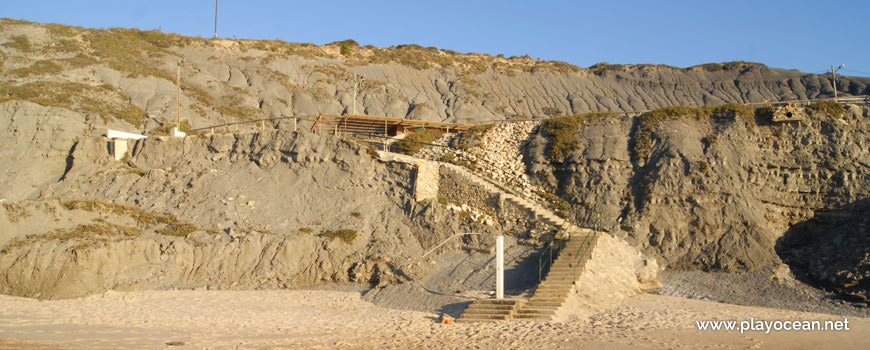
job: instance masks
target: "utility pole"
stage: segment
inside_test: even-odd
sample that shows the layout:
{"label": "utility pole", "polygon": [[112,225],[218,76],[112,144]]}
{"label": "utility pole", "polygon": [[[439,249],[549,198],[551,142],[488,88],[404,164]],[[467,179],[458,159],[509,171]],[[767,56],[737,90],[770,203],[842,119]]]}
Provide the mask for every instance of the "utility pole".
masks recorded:
{"label": "utility pole", "polygon": [[358,83],[357,82],[357,76],[358,75],[354,74],[354,84],[353,103],[353,115],[356,115],[356,105],[357,87]]}
{"label": "utility pole", "polygon": [[214,37],[215,39],[218,37],[217,34],[217,22],[218,4],[218,0],[216,0],[215,5],[214,27]]}
{"label": "utility pole", "polygon": [[180,129],[180,74],[180,70],[182,63],[186,60],[183,58],[178,62],[177,69],[177,79],[176,83],[177,87],[177,106],[176,121],[172,136],[178,136]]}
{"label": "utility pole", "polygon": [[846,65],[842,64],[835,70],[833,65],[831,66],[831,70],[833,79],[834,99],[837,100],[838,96],[836,82],[836,71],[845,67],[845,66]]}

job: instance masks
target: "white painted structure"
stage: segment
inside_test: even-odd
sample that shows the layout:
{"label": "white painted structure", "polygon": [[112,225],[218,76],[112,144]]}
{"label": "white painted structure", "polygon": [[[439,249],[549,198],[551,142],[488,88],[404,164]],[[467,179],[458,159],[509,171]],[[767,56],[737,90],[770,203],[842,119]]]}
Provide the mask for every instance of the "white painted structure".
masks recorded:
{"label": "white painted structure", "polygon": [[124,159],[128,151],[128,140],[137,140],[146,138],[148,137],[144,135],[131,133],[109,129],[107,129],[106,136],[110,139],[110,143],[114,160],[117,161]]}
{"label": "white painted structure", "polygon": [[504,236],[496,236],[496,299],[504,299]]}
{"label": "white painted structure", "polygon": [[137,140],[147,138],[147,136],[139,134],[131,133],[120,131],[109,129],[107,129],[106,134],[107,138],[112,139],[130,139]]}

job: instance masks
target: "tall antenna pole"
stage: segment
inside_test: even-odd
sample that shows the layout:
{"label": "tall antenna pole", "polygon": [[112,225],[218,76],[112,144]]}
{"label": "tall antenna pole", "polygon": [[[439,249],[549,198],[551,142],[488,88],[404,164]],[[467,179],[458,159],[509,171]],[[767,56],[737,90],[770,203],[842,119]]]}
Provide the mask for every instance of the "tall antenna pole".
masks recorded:
{"label": "tall antenna pole", "polygon": [[836,83],[836,72],[840,69],[844,68],[845,64],[841,64],[836,70],[832,64],[831,69],[833,79],[834,99],[837,100],[838,96],[837,88]]}
{"label": "tall antenna pole", "polygon": [[214,38],[217,38],[217,22],[218,4],[218,0],[216,0],[215,3],[215,7],[214,26]]}
{"label": "tall antenna pole", "polygon": [[353,115],[356,115],[356,105],[357,85],[357,76],[358,75],[354,74],[354,84],[353,103]]}

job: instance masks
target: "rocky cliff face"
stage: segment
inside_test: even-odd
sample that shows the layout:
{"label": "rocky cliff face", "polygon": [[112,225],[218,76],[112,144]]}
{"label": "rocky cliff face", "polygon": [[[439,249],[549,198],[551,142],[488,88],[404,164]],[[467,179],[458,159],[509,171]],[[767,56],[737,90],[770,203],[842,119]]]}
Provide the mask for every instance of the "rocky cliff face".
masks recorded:
{"label": "rocky cliff face", "polygon": [[[135,143],[132,154],[123,162],[112,162],[102,138],[81,138],[70,158],[70,167],[64,178],[42,191],[43,200],[8,202],[0,209],[0,292],[42,298],[74,297],[110,289],[225,288],[299,288],[327,282],[389,283],[405,279],[401,267],[459,229],[459,221],[434,202],[418,204],[411,195],[411,166],[383,163],[369,156],[367,149],[349,141],[307,133],[273,132],[266,134],[219,135],[214,137],[152,138]],[[179,219],[164,219],[165,214]]]}
{"label": "rocky cliff face", "polygon": [[580,120],[572,148],[556,158],[551,154],[553,137],[541,129],[530,138],[526,159],[539,184],[557,193],[570,204],[570,218],[588,226],[602,226],[611,229],[661,258],[662,265],[680,269],[698,268],[728,271],[757,268],[780,260],[774,250],[775,243],[791,226],[812,218],[816,212],[836,209],[870,195],[867,178],[870,167],[867,148],[870,123],[868,109],[852,106],[842,119],[816,113],[806,121],[775,124],[738,117],[672,117],[645,124],[642,118],[595,116]]}
{"label": "rocky cliff face", "polygon": [[[337,43],[323,46],[244,40],[209,40],[133,30],[95,30],[2,19],[0,23],[0,181],[0,196],[11,203],[34,198],[99,199],[176,215],[207,230],[224,231],[231,239],[242,231],[255,235],[241,242],[212,235],[202,244],[146,233],[105,252],[96,246],[84,254],[78,245],[56,240],[2,255],[5,278],[27,279],[33,271],[49,271],[38,289],[16,286],[19,295],[34,295],[69,270],[57,270],[53,260],[73,265],[82,258],[94,269],[115,258],[115,251],[145,250],[137,261],[148,266],[171,260],[185,273],[161,286],[200,286],[218,278],[231,263],[253,276],[244,286],[307,285],[324,278],[335,280],[367,279],[375,272],[374,262],[414,255],[462,226],[438,205],[416,205],[406,183],[411,169],[380,164],[355,145],[330,138],[297,137],[275,132],[168,140],[153,138],[136,145],[129,164],[107,164],[105,145],[92,140],[107,127],[153,134],[165,133],[175,120],[175,73],[181,59],[182,129],[255,118],[349,113],[468,122],[602,111],[637,111],[678,104],[693,105],[829,97],[833,91],[827,77],[739,62],[691,67],[597,65],[586,69],[558,62],[467,54],[410,45],[385,49]],[[516,139],[501,138],[498,144],[513,147],[503,181],[520,178],[524,191],[544,190],[558,195],[568,208],[563,212],[581,225],[607,227],[672,268],[725,270],[753,269],[778,260],[774,243],[792,226],[812,218],[816,212],[836,209],[868,197],[868,110],[852,107],[842,119],[815,113],[806,121],[774,124],[738,116],[668,117],[646,123],[634,113],[586,117],[571,131],[567,151],[552,154],[554,135],[531,125],[515,125]],[[349,245],[333,240],[326,244],[311,234],[345,228],[367,233]],[[869,78],[840,78],[838,90],[848,94],[868,94]],[[330,252],[304,264],[284,259],[288,249],[305,256],[319,249]],[[239,260],[199,259],[212,246],[215,253],[251,257]],[[269,236],[268,231],[291,235],[305,227],[315,231],[306,237]],[[797,252],[796,259],[811,265],[817,261]],[[499,162],[481,168],[497,175]],[[174,245],[174,254],[164,260],[165,248]],[[12,225],[16,234],[22,236],[28,229]],[[267,262],[272,269],[256,270]]]}
{"label": "rocky cliff face", "polygon": [[[829,77],[741,62],[701,65],[685,69],[667,66],[599,64],[585,69],[562,63],[519,57],[506,58],[479,54],[465,54],[411,45],[387,48],[361,47],[352,42],[320,46],[272,41],[234,40],[209,40],[161,33],[119,29],[101,30],[40,24],[4,19],[0,25],[0,52],[4,100],[28,100],[43,104],[59,105],[87,115],[100,116],[97,125],[121,119],[133,128],[150,130],[175,120],[175,74],[181,58],[182,117],[195,127],[228,121],[281,116],[353,113],[422,119],[472,122],[519,117],[532,117],[600,111],[640,111],[675,105],[706,105],[830,97],[834,94]],[[843,94],[868,94],[869,78],[841,77],[838,88]]]}
{"label": "rocky cliff face", "polygon": [[835,210],[817,212],[812,218],[791,227],[777,242],[777,251],[782,258],[797,273],[798,277],[819,284],[824,287],[841,293],[842,298],[852,302],[867,302],[870,298],[870,232],[867,227],[870,223],[870,202],[865,198]]}
{"label": "rocky cliff face", "polygon": [[[107,128],[164,134],[175,124],[176,73],[180,63],[182,129],[256,118],[352,113],[396,117],[467,122],[601,111],[638,111],[679,104],[692,105],[829,97],[833,92],[828,77],[766,67],[751,63],[707,64],[686,69],[649,65],[625,66],[601,64],[585,69],[558,62],[535,60],[525,57],[504,58],[408,45],[384,49],[348,43],[343,55],[340,43],[321,46],[270,41],[238,40],[206,40],[156,32],[118,29],[101,30],[1,19],[0,24],[0,125],[4,132],[3,171],[5,181],[0,181],[0,195],[10,199],[35,198],[44,184],[62,176],[66,158],[76,138],[99,135]],[[868,94],[870,79],[841,77],[838,88],[843,94]],[[51,157],[45,164],[50,173],[42,172],[27,161]]]}

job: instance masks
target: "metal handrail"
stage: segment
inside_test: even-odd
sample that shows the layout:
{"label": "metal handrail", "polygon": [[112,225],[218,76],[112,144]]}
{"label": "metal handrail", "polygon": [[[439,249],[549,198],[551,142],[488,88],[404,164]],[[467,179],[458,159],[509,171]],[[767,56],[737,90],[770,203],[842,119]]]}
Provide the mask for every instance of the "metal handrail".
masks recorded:
{"label": "metal handrail", "polygon": [[549,262],[548,266],[552,267],[553,255],[553,249],[554,241],[550,240],[547,244],[539,257],[539,284],[543,279],[543,271],[544,267],[543,263],[543,259],[549,251]]}
{"label": "metal handrail", "polygon": [[467,235],[483,235],[480,233],[460,233],[451,236],[447,238],[439,244],[418,258],[416,259],[419,260],[423,258],[434,251],[442,246],[450,240],[456,237]]}
{"label": "metal handrail", "polygon": [[572,264],[573,280],[575,283],[579,277],[580,272],[579,267],[582,257],[586,256],[591,249],[592,242],[596,238],[600,231],[594,230],[591,234],[587,234],[582,243],[581,244],[581,249],[579,249],[577,254]]}
{"label": "metal handrail", "polygon": [[579,271],[580,260],[590,252],[592,244],[597,237],[601,231],[600,230],[600,222],[596,219],[596,229],[592,231],[592,233],[586,235],[585,239],[581,242],[581,246],[578,250],[577,254],[572,264],[573,279],[572,279],[575,284],[579,277],[580,269]]}

